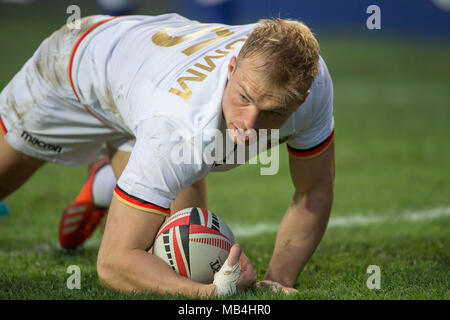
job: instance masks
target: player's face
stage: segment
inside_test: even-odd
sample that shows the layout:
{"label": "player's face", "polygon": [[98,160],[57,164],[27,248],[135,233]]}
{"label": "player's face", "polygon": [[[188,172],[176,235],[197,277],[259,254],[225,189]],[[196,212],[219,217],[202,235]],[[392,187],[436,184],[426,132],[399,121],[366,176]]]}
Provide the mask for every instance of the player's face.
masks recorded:
{"label": "player's face", "polygon": [[[224,117],[230,138],[236,143],[247,143],[252,137],[251,132],[256,132],[260,129],[279,129],[294,111],[301,105],[302,101],[289,106],[283,105],[280,101],[275,98],[276,94],[261,91],[262,86],[259,79],[260,75],[254,68],[258,58],[246,58],[241,60],[237,68],[236,61],[236,57],[233,57],[229,63],[228,72],[228,79],[222,101],[222,108]],[[254,131],[249,129],[255,129]]]}

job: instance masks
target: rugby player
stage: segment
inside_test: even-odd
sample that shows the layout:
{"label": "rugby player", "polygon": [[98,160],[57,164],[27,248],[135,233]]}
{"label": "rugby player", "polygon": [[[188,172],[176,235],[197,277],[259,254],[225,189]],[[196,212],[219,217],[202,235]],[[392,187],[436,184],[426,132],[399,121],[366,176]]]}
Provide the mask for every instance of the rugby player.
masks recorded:
{"label": "rugby player", "polygon": [[[150,290],[165,293],[178,293],[196,296],[223,295],[253,287],[257,279],[251,263],[237,244],[232,247],[228,260],[218,273],[213,284],[200,284],[179,275],[158,258],[148,253],[158,229],[169,214],[187,207],[207,207],[206,175],[212,171],[225,171],[237,166],[219,162],[174,163],[170,152],[181,143],[189,147],[200,138],[203,147],[213,143],[201,134],[209,129],[220,130],[233,144],[248,146],[249,135],[262,129],[279,129],[280,142],[287,141],[291,177],[295,192],[278,230],[274,251],[264,278],[257,286],[294,293],[294,286],[300,273],[318,245],[326,229],[333,200],[334,176],[334,131],[332,82],[325,63],[319,54],[319,45],[308,27],[297,21],[280,19],[262,20],[255,24],[236,26],[197,23],[174,13],[158,16],[126,16],[122,17],[94,16],[83,18],[79,30],[64,26],[47,38],[0,94],[0,125],[2,133],[0,144],[0,200],[15,191],[46,162],[74,165],[92,164],[87,181],[80,194],[64,213],[61,223],[60,238],[62,246],[77,247],[89,236],[109,207],[107,220],[98,256],[97,267],[100,283],[109,288],[126,292]],[[95,180],[99,181],[106,199],[101,206],[94,198]],[[69,229],[67,220],[79,214],[84,225]],[[104,157],[96,161],[100,149],[105,143],[108,150],[108,160]],[[171,133],[180,129],[186,134],[176,142]]]}

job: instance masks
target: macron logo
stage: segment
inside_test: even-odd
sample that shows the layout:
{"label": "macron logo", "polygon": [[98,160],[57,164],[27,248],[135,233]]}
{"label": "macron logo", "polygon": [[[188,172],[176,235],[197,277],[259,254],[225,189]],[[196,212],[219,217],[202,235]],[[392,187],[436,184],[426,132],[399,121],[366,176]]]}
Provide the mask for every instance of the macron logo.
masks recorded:
{"label": "macron logo", "polygon": [[35,146],[36,146],[41,149],[51,151],[58,153],[62,153],[62,146],[55,145],[48,143],[45,142],[37,138],[32,136],[32,135],[25,131],[23,131],[21,135],[21,138]]}

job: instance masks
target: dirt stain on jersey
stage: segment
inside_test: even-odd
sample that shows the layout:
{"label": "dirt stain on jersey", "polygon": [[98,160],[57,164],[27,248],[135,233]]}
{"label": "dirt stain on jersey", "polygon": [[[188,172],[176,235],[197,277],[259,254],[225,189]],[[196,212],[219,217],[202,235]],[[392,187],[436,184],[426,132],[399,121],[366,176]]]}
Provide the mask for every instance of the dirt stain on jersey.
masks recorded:
{"label": "dirt stain on jersey", "polygon": [[[64,88],[70,88],[70,82],[68,74],[68,69],[71,53],[74,46],[79,37],[93,25],[98,22],[107,18],[107,16],[96,15],[80,19],[80,29],[71,29],[65,24],[42,42],[29,64],[25,66],[26,70],[25,82],[26,90],[19,99],[15,96],[13,87],[15,82],[11,82],[5,102],[11,109],[15,115],[9,119],[15,122],[22,123],[29,111],[41,101],[47,98],[50,90],[58,91]],[[48,88],[42,88],[43,84],[48,86]]]}
{"label": "dirt stain on jersey", "polygon": [[64,25],[44,41],[37,53],[36,65],[36,69],[38,73],[52,88],[57,89],[70,86],[70,81],[68,75],[68,67],[73,47],[80,36],[96,23],[106,18],[103,16],[96,15],[83,18],[80,21],[80,28],[69,28],[68,25]]}
{"label": "dirt stain on jersey", "polygon": [[124,121],[123,118],[118,109],[116,102],[117,97],[115,98],[110,87],[106,86],[104,94],[103,95],[103,91],[101,92],[96,92],[102,108],[104,110],[111,115],[121,123],[125,122]]}
{"label": "dirt stain on jersey", "polygon": [[[15,114],[19,123],[21,123],[23,122],[22,117],[23,110],[22,110],[17,102],[13,92],[14,92],[12,81],[8,89],[9,91],[6,97],[6,104]],[[9,115],[7,115],[8,117],[9,119]]]}
{"label": "dirt stain on jersey", "polygon": [[[36,98],[32,95],[27,94],[27,98],[24,98],[23,94],[20,100],[18,100],[15,94],[16,90],[15,91],[13,81],[8,88],[8,92],[6,96],[6,104],[15,115],[11,115],[7,114],[5,115],[11,123],[17,122],[23,124],[24,120],[23,119],[37,102]],[[25,81],[27,87],[32,86],[32,81],[30,81],[27,74]],[[31,92],[30,90],[26,93]]]}
{"label": "dirt stain on jersey", "polygon": [[100,101],[101,101],[105,102],[102,105],[102,106],[104,110],[116,115],[117,114],[119,113],[114,99],[113,94],[109,86],[106,86],[105,90],[105,94],[101,97]]}

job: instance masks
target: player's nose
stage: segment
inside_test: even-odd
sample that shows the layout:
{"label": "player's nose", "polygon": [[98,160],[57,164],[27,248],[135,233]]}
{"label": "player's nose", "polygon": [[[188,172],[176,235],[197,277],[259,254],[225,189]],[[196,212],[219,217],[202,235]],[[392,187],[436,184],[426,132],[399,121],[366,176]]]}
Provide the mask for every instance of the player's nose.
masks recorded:
{"label": "player's nose", "polygon": [[246,130],[251,129],[255,129],[255,127],[257,123],[259,115],[259,110],[255,105],[254,107],[253,105],[248,107],[243,117],[243,121],[245,128],[242,128]]}

